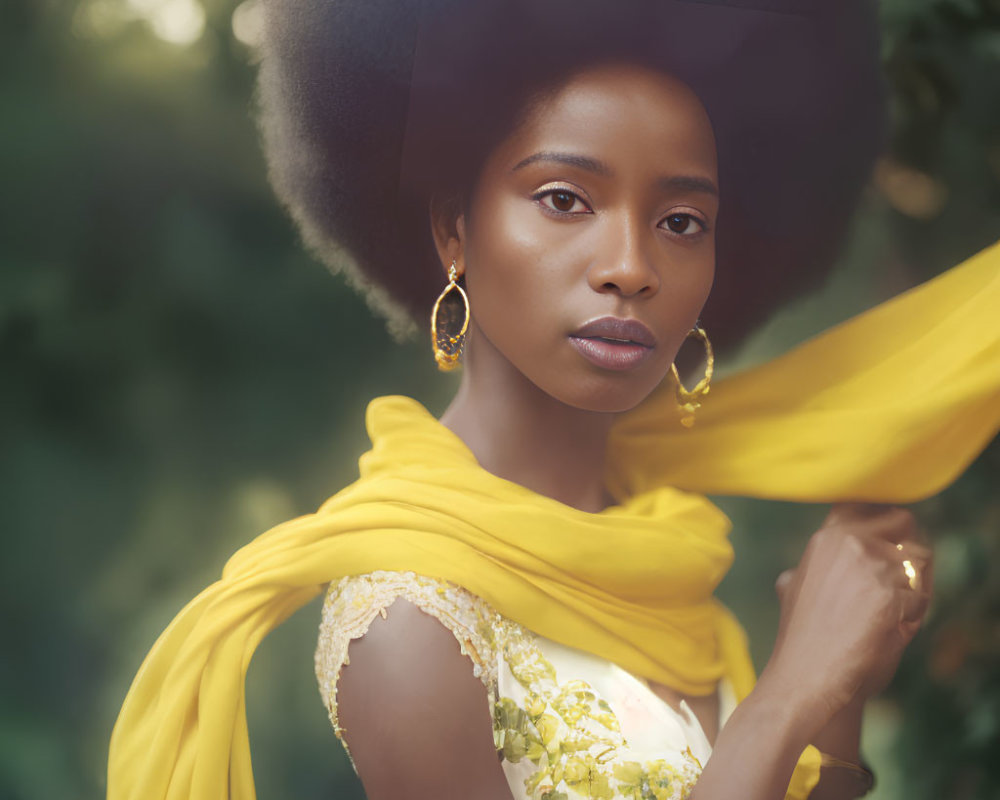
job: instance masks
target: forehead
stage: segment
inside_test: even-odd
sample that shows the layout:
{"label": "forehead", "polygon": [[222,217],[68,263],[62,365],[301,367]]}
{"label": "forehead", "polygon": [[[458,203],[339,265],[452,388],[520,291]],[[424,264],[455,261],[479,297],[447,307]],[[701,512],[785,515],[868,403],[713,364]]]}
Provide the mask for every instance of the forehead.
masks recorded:
{"label": "forehead", "polygon": [[566,149],[599,157],[607,162],[641,160],[651,166],[657,164],[672,165],[679,161],[710,176],[716,174],[716,147],[710,119],[702,103],[690,88],[670,75],[632,66],[606,65],[577,73],[558,88],[533,101],[521,123],[500,149],[508,159],[528,150]]}

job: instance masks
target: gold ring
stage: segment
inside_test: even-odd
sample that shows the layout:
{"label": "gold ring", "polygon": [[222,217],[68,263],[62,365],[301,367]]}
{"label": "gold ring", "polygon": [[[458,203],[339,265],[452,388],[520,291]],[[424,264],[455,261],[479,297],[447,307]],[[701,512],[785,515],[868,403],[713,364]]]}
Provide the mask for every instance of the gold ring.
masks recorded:
{"label": "gold ring", "polygon": [[[908,580],[909,585],[912,590],[917,590],[919,583],[919,574],[917,570],[909,559],[904,559],[902,562],[902,568]],[[903,544],[897,544],[895,548],[899,551],[903,550]]]}

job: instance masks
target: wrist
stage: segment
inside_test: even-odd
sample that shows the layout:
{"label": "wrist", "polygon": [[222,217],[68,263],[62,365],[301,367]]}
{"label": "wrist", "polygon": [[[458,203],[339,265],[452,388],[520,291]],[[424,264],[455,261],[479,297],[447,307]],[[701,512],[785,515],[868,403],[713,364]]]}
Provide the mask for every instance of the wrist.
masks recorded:
{"label": "wrist", "polygon": [[821,775],[818,787],[822,787],[819,792],[812,793],[819,800],[829,797],[841,799],[864,797],[875,787],[875,776],[869,767],[862,762],[845,761],[821,752]]}
{"label": "wrist", "polygon": [[803,745],[813,743],[814,739],[845,706],[831,701],[825,693],[801,680],[800,675],[784,672],[769,665],[762,673],[751,695],[760,697],[762,702],[777,706],[786,716],[785,722],[789,728],[806,737]]}
{"label": "wrist", "polygon": [[856,698],[831,717],[825,726],[818,731],[811,743],[824,753],[841,760],[855,763],[859,762],[860,738],[865,700]]}
{"label": "wrist", "polygon": [[812,729],[807,717],[785,702],[784,698],[766,682],[757,685],[745,699],[740,702],[729,717],[715,741],[711,757],[705,765],[691,798],[745,797],[764,798],[784,797],[796,766],[812,735]]}
{"label": "wrist", "polygon": [[825,721],[826,716],[818,716],[814,707],[809,703],[791,700],[781,681],[769,680],[763,674],[756,686],[740,705],[746,715],[753,717],[759,730],[766,731],[769,738],[777,743],[782,743],[799,754],[815,738]]}

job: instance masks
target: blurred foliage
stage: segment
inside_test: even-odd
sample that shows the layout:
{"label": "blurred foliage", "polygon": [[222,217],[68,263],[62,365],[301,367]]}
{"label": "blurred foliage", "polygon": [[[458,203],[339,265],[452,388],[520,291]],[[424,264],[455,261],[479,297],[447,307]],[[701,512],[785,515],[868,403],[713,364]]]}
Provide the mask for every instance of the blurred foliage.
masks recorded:
{"label": "blurred foliage", "polygon": [[[155,635],[242,542],[282,519],[310,511],[354,476],[356,456],[364,450],[363,405],[376,393],[407,392],[439,411],[455,383],[435,373],[425,342],[395,343],[356,296],[307,257],[269,189],[252,119],[254,0],[9,0],[0,7],[0,321],[0,529],[5,534],[0,586],[5,629],[0,666],[0,798],[97,798],[103,791],[107,738],[128,683]],[[739,363],[760,359],[968,256],[1000,236],[1000,2],[996,0],[883,0],[885,62],[894,97],[893,151],[880,164],[841,268],[822,292],[784,311],[747,346]],[[893,685],[866,722],[866,745],[882,777],[878,798],[994,798],[1000,793],[1000,455],[995,444],[953,488],[918,506],[939,552],[938,602]],[[248,692],[255,765],[260,797],[362,797],[318,700],[311,664],[319,607],[312,605],[267,639],[250,670]],[[739,558],[722,591],[753,632],[755,657],[765,659],[774,632],[773,578],[795,560],[825,509],[728,499]]]}

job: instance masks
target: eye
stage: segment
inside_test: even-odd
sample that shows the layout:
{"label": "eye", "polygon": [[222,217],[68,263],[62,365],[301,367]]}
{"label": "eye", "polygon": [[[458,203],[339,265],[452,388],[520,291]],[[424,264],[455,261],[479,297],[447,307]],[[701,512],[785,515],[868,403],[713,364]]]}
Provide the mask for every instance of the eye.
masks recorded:
{"label": "eye", "polygon": [[546,208],[561,214],[570,214],[589,213],[591,210],[583,200],[575,193],[564,189],[551,189],[536,194],[534,199],[540,202]]}
{"label": "eye", "polygon": [[660,225],[667,228],[672,232],[679,235],[689,236],[698,234],[707,230],[707,224],[692,214],[684,213],[675,213],[666,217]]}

